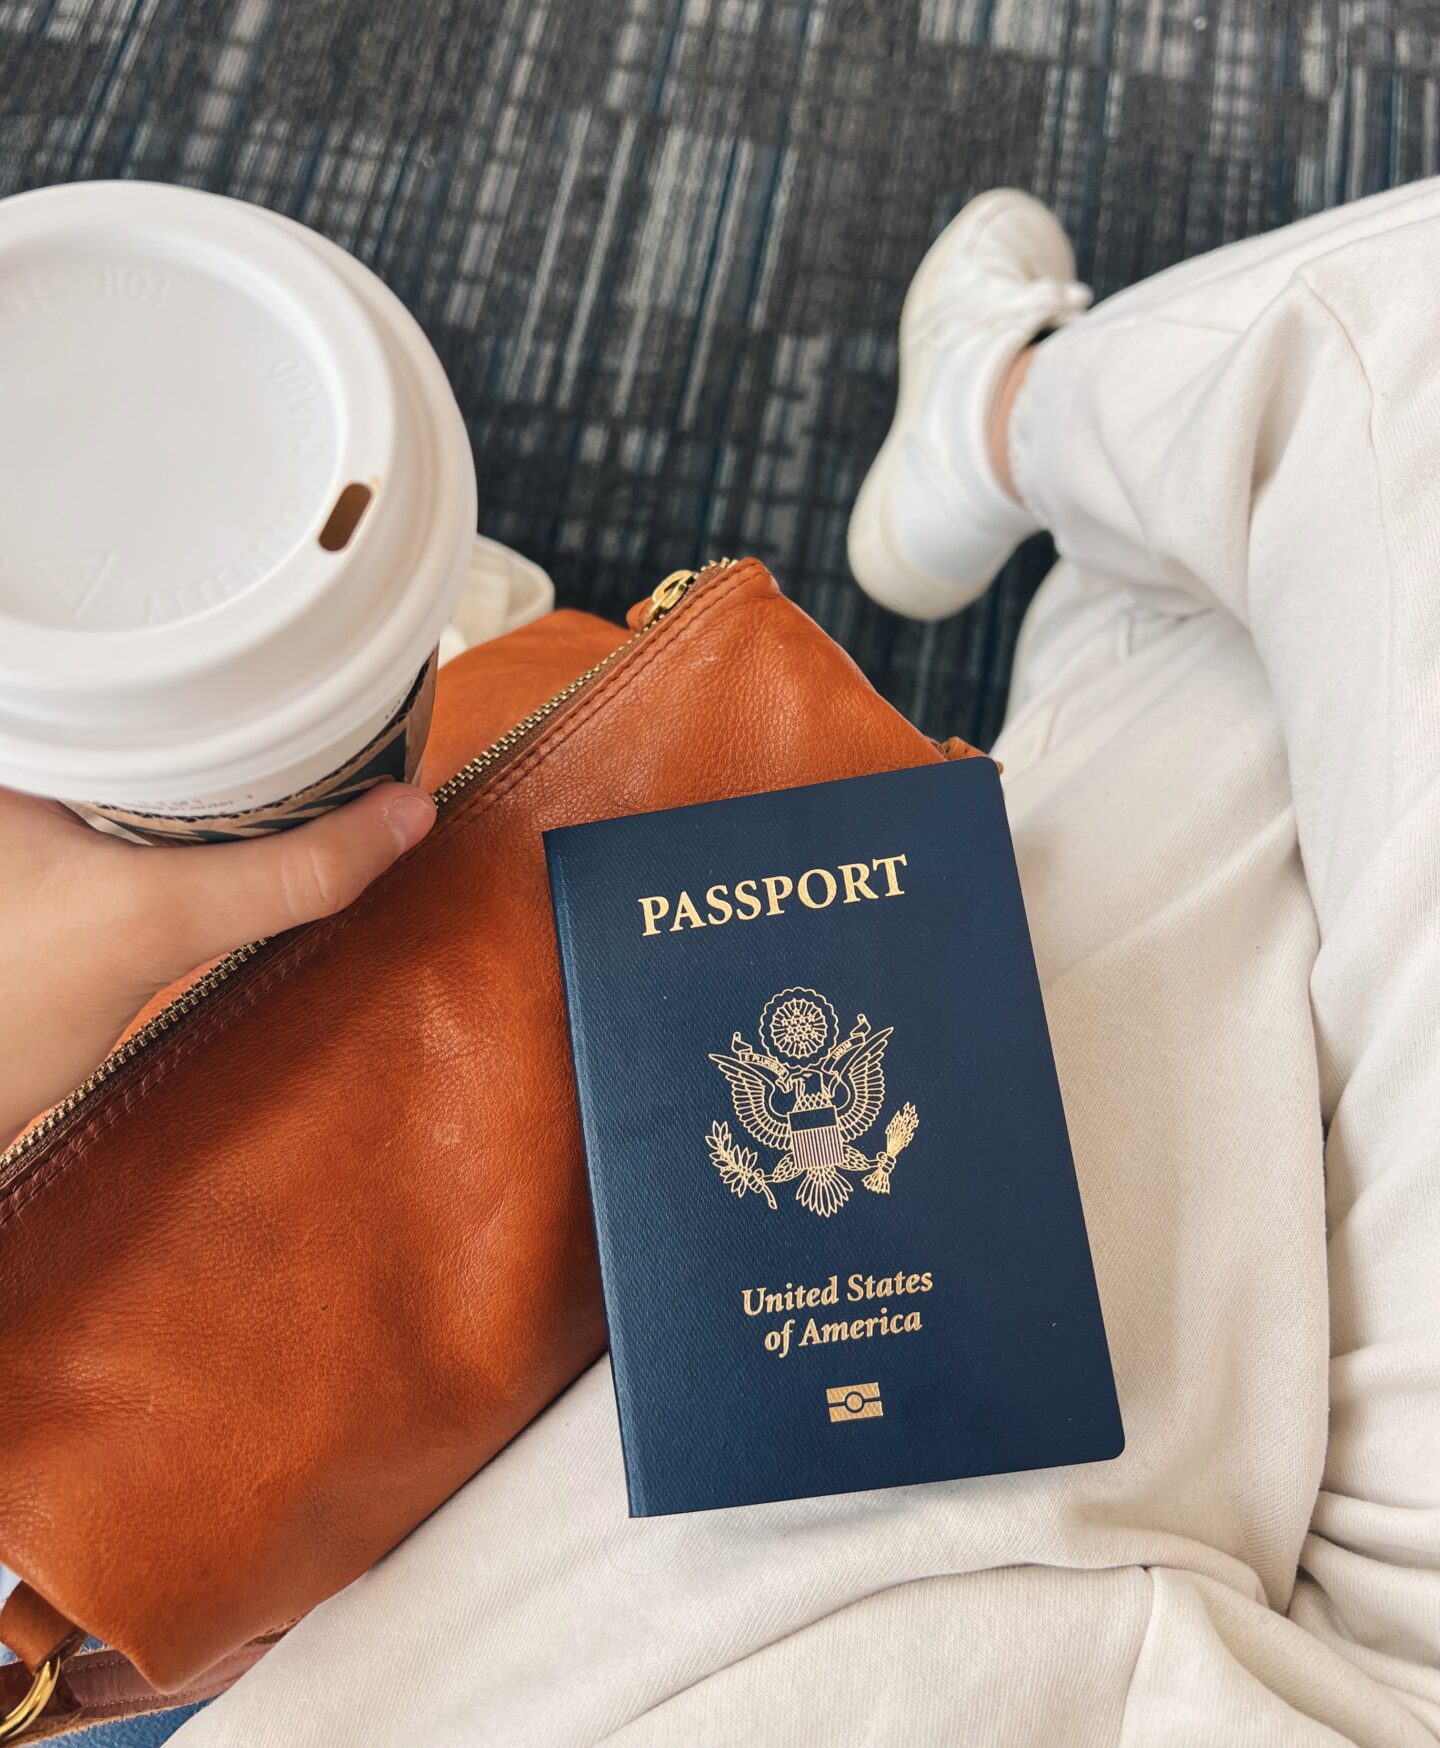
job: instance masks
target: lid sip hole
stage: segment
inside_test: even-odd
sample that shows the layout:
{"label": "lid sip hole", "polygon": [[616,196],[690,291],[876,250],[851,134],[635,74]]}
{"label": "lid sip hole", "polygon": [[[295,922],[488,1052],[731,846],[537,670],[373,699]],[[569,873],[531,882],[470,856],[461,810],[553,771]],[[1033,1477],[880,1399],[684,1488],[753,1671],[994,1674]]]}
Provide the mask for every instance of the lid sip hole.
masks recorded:
{"label": "lid sip hole", "polygon": [[327,552],[341,552],[351,541],[374,496],[373,487],[369,484],[351,481],[340,493],[319,535],[319,545]]}

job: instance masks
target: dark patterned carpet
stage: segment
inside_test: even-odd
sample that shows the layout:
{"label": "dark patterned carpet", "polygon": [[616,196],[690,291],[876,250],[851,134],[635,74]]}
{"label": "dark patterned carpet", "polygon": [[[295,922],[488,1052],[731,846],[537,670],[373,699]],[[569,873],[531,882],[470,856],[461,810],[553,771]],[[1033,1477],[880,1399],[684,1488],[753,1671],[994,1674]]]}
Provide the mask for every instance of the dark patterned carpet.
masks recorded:
{"label": "dark patterned carpet", "polygon": [[548,565],[565,601],[612,615],[666,570],[721,552],[758,552],[898,705],[929,730],[994,737],[1018,618],[1048,558],[1037,541],[975,610],[938,628],[907,625],[865,602],[848,578],[843,544],[847,509],[891,410],[895,322],[907,278],[931,237],[969,194],[999,182],[1027,186],[1055,204],[1076,240],[1082,269],[1102,295],[1186,255],[1437,168],[1440,145],[1440,9],[1423,0],[691,0],[0,0],[0,193],[73,178],[120,176],[181,181],[263,202],[326,233],[376,268],[415,309],[452,374],[478,456],[483,528]]}

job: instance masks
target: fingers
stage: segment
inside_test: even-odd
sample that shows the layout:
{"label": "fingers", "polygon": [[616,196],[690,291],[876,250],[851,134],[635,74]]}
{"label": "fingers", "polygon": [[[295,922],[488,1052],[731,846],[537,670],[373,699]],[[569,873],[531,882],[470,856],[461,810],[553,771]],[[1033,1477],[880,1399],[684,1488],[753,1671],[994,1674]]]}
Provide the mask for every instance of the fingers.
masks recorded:
{"label": "fingers", "polygon": [[427,794],[407,785],[385,784],[300,827],[236,845],[138,850],[128,857],[127,877],[141,884],[141,908],[155,934],[158,976],[163,982],[242,944],[330,915],[343,908],[433,827],[436,807]]}

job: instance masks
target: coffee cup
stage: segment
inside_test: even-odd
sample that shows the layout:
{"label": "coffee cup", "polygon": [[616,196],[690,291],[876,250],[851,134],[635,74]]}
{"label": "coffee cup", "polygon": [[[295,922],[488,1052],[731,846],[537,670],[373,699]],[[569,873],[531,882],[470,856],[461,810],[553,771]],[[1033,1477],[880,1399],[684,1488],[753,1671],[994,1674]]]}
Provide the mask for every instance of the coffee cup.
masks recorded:
{"label": "coffee cup", "polygon": [[415,777],[428,730],[438,645],[464,588],[475,536],[476,480],[465,428],[441,364],[413,318],[380,280],[336,246],[293,222],[229,198],[141,183],[77,183],[0,200],[0,376],[6,404],[0,434],[0,784],[65,801],[87,817],[139,840],[172,843],[246,838],[295,825],[383,780]]}

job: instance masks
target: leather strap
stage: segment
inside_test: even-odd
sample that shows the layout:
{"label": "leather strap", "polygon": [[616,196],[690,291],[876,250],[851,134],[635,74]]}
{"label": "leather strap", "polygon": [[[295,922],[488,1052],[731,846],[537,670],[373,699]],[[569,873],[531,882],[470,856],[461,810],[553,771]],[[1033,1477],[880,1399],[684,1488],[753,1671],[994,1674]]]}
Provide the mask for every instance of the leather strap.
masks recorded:
{"label": "leather strap", "polygon": [[9,1646],[32,1673],[52,1657],[63,1656],[83,1642],[84,1633],[22,1581],[9,1596],[0,1612],[0,1641]]}
{"label": "leather strap", "polygon": [[[222,1692],[261,1657],[282,1635],[276,1633],[248,1643],[178,1692],[162,1694],[153,1688],[121,1653],[110,1649],[83,1651],[67,1660],[58,1689],[38,1721],[18,1737],[17,1748],[27,1748],[56,1734],[107,1721],[114,1721],[188,1705]],[[28,1687],[29,1675],[19,1664],[0,1666],[0,1717],[21,1701]]]}
{"label": "leather strap", "polygon": [[122,1653],[108,1648],[79,1652],[86,1636],[23,1583],[0,1610],[0,1639],[18,1654],[21,1663],[0,1666],[0,1720],[25,1699],[35,1670],[53,1656],[68,1659],[53,1694],[36,1721],[21,1732],[20,1740],[39,1743],[59,1731],[190,1704],[224,1691],[284,1635],[284,1627],[240,1647],[179,1692],[162,1694],[152,1687]]}
{"label": "leather strap", "polygon": [[23,1582],[13,1590],[0,1610],[0,1641],[14,1650],[21,1663],[8,1672],[16,1692],[7,1698],[0,1686],[0,1741],[49,1734],[60,1720],[72,1717],[78,1706],[63,1675],[56,1677],[59,1661],[83,1644],[86,1634]]}

